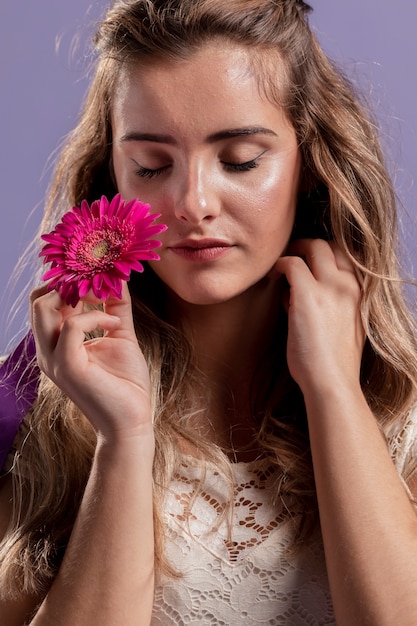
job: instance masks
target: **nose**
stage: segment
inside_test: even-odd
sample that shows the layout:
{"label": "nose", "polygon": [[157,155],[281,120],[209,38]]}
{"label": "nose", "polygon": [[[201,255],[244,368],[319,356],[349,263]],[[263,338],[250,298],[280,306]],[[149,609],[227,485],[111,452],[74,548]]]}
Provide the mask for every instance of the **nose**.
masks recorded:
{"label": "nose", "polygon": [[174,202],[174,210],[176,218],[180,221],[189,223],[193,225],[197,225],[204,221],[210,221],[217,217],[220,211],[220,203],[216,188],[215,181],[211,178],[212,175],[202,163],[187,167],[189,168],[185,170],[177,187],[177,191]]}

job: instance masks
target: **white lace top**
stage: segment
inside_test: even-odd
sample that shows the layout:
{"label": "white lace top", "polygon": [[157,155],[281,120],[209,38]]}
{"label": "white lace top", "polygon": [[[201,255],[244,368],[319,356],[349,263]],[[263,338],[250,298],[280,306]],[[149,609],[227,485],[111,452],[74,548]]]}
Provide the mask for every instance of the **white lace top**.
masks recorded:
{"label": "white lace top", "polygon": [[290,523],[282,521],[283,513],[281,503],[272,501],[272,494],[277,492],[277,474],[266,460],[250,463],[232,464],[234,479],[234,496],[233,523],[229,524],[221,515],[229,494],[228,481],[212,467],[207,466],[202,494],[193,500],[193,493],[204,472],[199,466],[199,462],[187,457],[166,501],[166,521],[168,529],[167,554],[175,567],[179,567],[184,576],[175,580],[165,580],[157,587],[152,626],[182,625],[186,624],[223,625],[334,624],[334,620],[322,549],[320,542],[312,545],[302,556],[290,559],[283,554],[291,538]]}
{"label": "white lace top", "polygon": [[[319,532],[303,551],[291,555],[284,550],[292,539],[292,527],[284,515],[280,499],[274,500],[272,495],[278,493],[278,475],[267,460],[233,464],[234,492],[233,519],[231,525],[221,514],[229,497],[229,488],[226,478],[210,465],[203,469],[201,462],[186,456],[179,472],[173,483],[166,499],[165,518],[167,529],[167,555],[175,568],[180,569],[182,576],[177,579],[162,579],[156,589],[154,609],[151,626],[163,626],[197,624],[207,626],[231,626],[243,624],[247,626],[322,626],[336,623],[328,583],[321,539]],[[403,470],[407,455],[417,453],[417,416],[415,412],[405,428],[391,434],[389,445],[392,456],[399,472]],[[203,480],[203,489],[199,497],[194,497],[196,486]]]}

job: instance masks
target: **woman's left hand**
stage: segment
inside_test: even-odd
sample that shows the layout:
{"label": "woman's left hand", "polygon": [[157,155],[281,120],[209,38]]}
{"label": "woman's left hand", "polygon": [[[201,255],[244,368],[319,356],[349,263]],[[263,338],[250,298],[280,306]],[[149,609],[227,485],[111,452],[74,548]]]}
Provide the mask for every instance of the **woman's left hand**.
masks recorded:
{"label": "woman's left hand", "polygon": [[288,313],[288,335],[287,356],[289,371],[304,393],[343,383],[359,384],[359,375],[365,336],[360,312],[361,288],[356,270],[348,258],[335,244],[319,239],[301,239],[291,244],[287,255],[278,259],[274,269],[286,277],[289,285],[289,295],[286,305]]}

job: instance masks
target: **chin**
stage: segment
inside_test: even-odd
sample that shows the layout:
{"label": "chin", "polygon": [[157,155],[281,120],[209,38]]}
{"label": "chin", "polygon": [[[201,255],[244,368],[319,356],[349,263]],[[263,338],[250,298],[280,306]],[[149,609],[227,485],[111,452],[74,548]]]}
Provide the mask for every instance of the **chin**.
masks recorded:
{"label": "chin", "polygon": [[185,292],[174,292],[177,298],[191,305],[200,306],[204,306],[217,305],[222,304],[234,299],[238,294],[220,294],[206,293],[192,294]]}
{"label": "chin", "polygon": [[236,303],[239,298],[245,299],[256,297],[255,291],[264,283],[263,279],[252,284],[248,284],[242,285],[240,289],[238,285],[224,285],[223,288],[218,284],[210,289],[207,285],[192,289],[190,285],[186,288],[175,288],[169,287],[170,291],[180,300],[190,305],[201,306],[216,306],[228,303],[233,301]]}
{"label": "chin", "polygon": [[188,276],[188,280],[174,280],[164,281],[164,277],[160,277],[175,298],[190,305],[201,306],[211,306],[225,304],[232,301],[236,301],[239,297],[248,298],[256,297],[257,290],[263,291],[269,282],[266,275],[247,277],[243,281],[239,275],[230,275],[226,277],[218,275],[199,277],[198,279]]}

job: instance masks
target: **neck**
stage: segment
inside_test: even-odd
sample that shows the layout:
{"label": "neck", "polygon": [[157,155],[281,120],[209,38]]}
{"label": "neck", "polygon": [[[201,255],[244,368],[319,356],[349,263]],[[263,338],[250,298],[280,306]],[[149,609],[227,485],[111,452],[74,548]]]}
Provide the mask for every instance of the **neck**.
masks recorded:
{"label": "neck", "polygon": [[237,380],[245,383],[253,374],[271,344],[271,338],[276,335],[280,308],[280,283],[266,278],[230,301],[209,305],[195,305],[182,301],[173,294],[171,298],[171,319],[175,325],[179,324],[194,346],[198,368],[213,381],[220,382],[225,379],[230,383]]}
{"label": "neck", "polygon": [[171,322],[181,327],[194,347],[197,365],[205,378],[205,410],[196,426],[202,436],[218,444],[235,459],[250,460],[258,455],[258,450],[251,447],[255,430],[251,393],[256,390],[255,373],[262,359],[266,356],[279,329],[280,315],[281,284],[266,277],[247,291],[233,299],[223,303],[208,305],[192,305],[171,294],[170,300]]}

